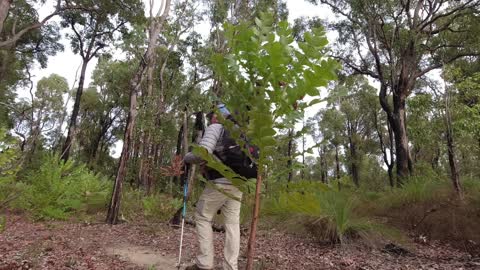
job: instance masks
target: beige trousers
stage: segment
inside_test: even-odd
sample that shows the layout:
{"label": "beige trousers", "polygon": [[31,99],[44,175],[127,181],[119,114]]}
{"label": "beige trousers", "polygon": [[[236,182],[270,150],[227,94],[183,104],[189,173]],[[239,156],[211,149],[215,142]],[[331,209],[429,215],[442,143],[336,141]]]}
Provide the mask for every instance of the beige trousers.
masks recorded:
{"label": "beige trousers", "polygon": [[[225,239],[224,252],[223,269],[228,270],[238,270],[238,259],[240,247],[240,226],[239,224],[242,193],[234,185],[219,184],[215,184],[216,188],[207,186],[201,195],[197,205],[195,216],[196,220],[196,227],[200,250],[197,256],[196,261],[197,266],[204,269],[214,269],[214,248],[213,241],[212,220],[220,208],[224,217],[225,225]],[[230,194],[228,197],[225,193]],[[223,193],[218,190],[223,190]],[[238,198],[238,200],[232,198]]]}

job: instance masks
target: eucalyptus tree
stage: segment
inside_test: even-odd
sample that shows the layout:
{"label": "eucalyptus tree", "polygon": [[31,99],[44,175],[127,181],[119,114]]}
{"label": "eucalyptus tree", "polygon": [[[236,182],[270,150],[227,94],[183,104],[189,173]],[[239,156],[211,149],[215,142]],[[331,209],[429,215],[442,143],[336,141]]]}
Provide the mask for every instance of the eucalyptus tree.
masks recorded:
{"label": "eucalyptus tree", "polygon": [[127,105],[127,94],[125,90],[128,86],[128,78],[132,75],[131,61],[127,61],[113,60],[107,57],[101,57],[93,73],[92,77],[93,81],[85,92],[81,103],[79,115],[79,124],[78,141],[80,146],[79,159],[89,164],[90,168],[96,169],[105,168],[104,164],[110,162],[109,151],[110,147],[120,139],[119,131],[126,117]]}
{"label": "eucalyptus tree", "polygon": [[51,74],[51,75],[38,81],[36,90],[34,95],[31,96],[32,100],[32,122],[30,134],[30,144],[31,152],[35,151],[38,138],[40,135],[44,134],[47,140],[50,140],[50,146],[52,146],[52,134],[57,125],[59,124],[64,105],[63,98],[64,94],[66,94],[69,89],[67,81],[65,78],[56,74]]}
{"label": "eucalyptus tree", "polygon": [[384,112],[380,107],[380,105],[377,101],[375,104],[371,104],[370,108],[372,111],[373,121],[373,125],[375,129],[378,138],[378,142],[384,164],[387,168],[387,172],[388,174],[390,187],[394,188],[395,184],[395,179],[393,173],[395,162],[395,148],[393,131],[389,122]]}
{"label": "eucalyptus tree", "polygon": [[478,61],[469,61],[465,60],[450,66],[444,70],[444,77],[448,84],[453,89],[450,89],[452,98],[451,108],[453,123],[452,127],[459,141],[457,148],[460,153],[459,157],[460,163],[460,168],[462,175],[472,177],[478,177],[480,173],[478,169],[480,165],[480,72],[480,65]]}
{"label": "eucalyptus tree", "polygon": [[[396,166],[399,183],[412,172],[412,168],[406,122],[406,100],[414,90],[418,79],[424,77],[431,71],[463,57],[477,57],[480,53],[471,45],[478,42],[476,35],[472,35],[474,27],[480,18],[475,15],[480,5],[480,0],[440,1],[424,0],[383,1],[377,0],[308,0],[314,4],[322,3],[331,8],[339,17],[332,25],[337,31],[339,35],[337,44],[336,57],[342,61],[346,67],[353,72],[370,76],[380,82],[379,101],[386,114],[395,136]],[[391,95],[393,102],[388,102]]]}
{"label": "eucalyptus tree", "polygon": [[[91,127],[92,136],[88,138],[88,151],[87,159],[90,164],[98,164],[99,157],[98,156],[99,152],[103,156],[108,153],[108,149],[110,145],[120,139],[118,135],[114,131],[121,126],[126,117],[128,105],[127,94],[125,90],[129,85],[129,78],[133,72],[132,61],[127,60],[123,61],[118,60],[114,60],[108,57],[101,57],[92,75],[93,81],[90,86],[91,95],[94,99],[86,100],[85,104],[90,101],[89,107],[94,113],[93,119],[82,114],[81,121],[81,125],[86,125]],[[85,107],[83,110],[88,111]]]}
{"label": "eucalyptus tree", "polygon": [[[480,73],[474,71],[464,75],[464,80],[453,84],[446,81],[443,88],[443,92],[438,98],[440,102],[439,110],[444,121],[445,139],[446,142],[450,177],[453,187],[460,199],[464,199],[464,194],[460,179],[464,176],[474,177],[473,175],[478,175],[478,166],[480,163],[479,155],[480,145],[480,107],[479,103],[480,97],[479,91]],[[444,78],[449,81],[454,81],[463,75],[459,75],[459,69],[454,67],[450,67],[444,70]],[[462,164],[458,163],[462,160]],[[437,96],[440,93],[436,92]]]}
{"label": "eucalyptus tree", "polygon": [[198,10],[198,2],[187,0],[177,2],[172,8],[171,16],[166,20],[158,49],[146,71],[146,87],[142,88],[141,101],[142,106],[139,111],[140,115],[138,126],[138,134],[136,142],[141,144],[138,154],[139,158],[138,182],[149,194],[153,182],[155,165],[153,161],[164,154],[157,150],[161,143],[158,139],[168,140],[161,133],[175,117],[175,113],[184,110],[186,103],[182,106],[173,102],[186,94],[188,97],[188,91],[197,84],[198,77],[193,77],[192,87],[188,84],[183,70],[185,69],[184,61],[188,61],[190,55],[185,47],[185,41],[192,36],[191,32],[195,23],[201,19]]}
{"label": "eucalyptus tree", "polygon": [[339,105],[339,112],[343,115],[344,123],[344,135],[347,141],[349,153],[348,156],[350,173],[354,184],[358,187],[360,184],[360,173],[362,161],[365,154],[371,151],[368,146],[370,141],[372,141],[373,125],[373,113],[370,108],[375,100],[376,92],[375,88],[369,85],[368,81],[362,76],[354,76],[346,78],[340,86],[347,88],[349,95],[345,97],[340,98]]}
{"label": "eucalyptus tree", "polygon": [[412,151],[412,158],[414,163],[425,163],[431,166],[433,170],[439,169],[439,164],[442,153],[443,120],[439,113],[440,109],[437,98],[431,93],[426,92],[422,93],[417,93],[415,96],[411,97],[407,104],[410,112],[407,115],[409,122],[408,131],[410,135],[411,143],[413,144]]}
{"label": "eucalyptus tree", "polygon": [[318,113],[307,120],[307,124],[311,127],[311,135],[314,142],[317,147],[318,157],[318,161],[317,165],[319,168],[320,173],[320,178],[321,182],[326,183],[328,182],[328,177],[329,165],[327,157],[328,155],[327,146],[328,142],[324,141],[324,136],[323,131],[319,124],[321,119],[321,115],[322,114]]}
{"label": "eucalyptus tree", "polygon": [[475,158],[468,158],[469,154],[461,155],[467,158],[464,158],[462,163],[464,172],[470,172],[471,175],[478,177],[480,174],[480,96],[480,72],[476,72],[461,82],[454,85],[458,90],[459,92],[454,108],[457,117],[457,121],[454,124],[463,136],[465,141],[470,143],[463,143],[458,146],[464,153],[470,153],[472,149],[476,152]]}
{"label": "eucalyptus tree", "polygon": [[[159,35],[163,28],[165,20],[166,20],[170,11],[171,0],[165,0],[154,17],[150,17],[149,33],[147,47],[143,56],[129,81],[129,107],[127,119],[125,127],[122,150],[117,171],[111,199],[107,215],[106,221],[111,224],[115,224],[118,222],[118,218],[120,207],[120,201],[123,183],[126,173],[127,163],[131,153],[131,147],[137,115],[137,96],[140,92],[142,86],[141,82],[147,67],[152,65],[155,51],[158,46]],[[151,1],[150,14],[153,16],[153,1]]]}
{"label": "eucalyptus tree", "polygon": [[337,180],[341,178],[341,148],[345,141],[344,125],[345,121],[344,116],[335,107],[331,107],[320,110],[317,114],[319,120],[319,124],[318,124],[322,131],[323,137],[323,143],[327,143],[333,148],[334,152],[334,160],[335,167],[334,172],[334,176]]}
{"label": "eucalyptus tree", "polygon": [[[77,119],[80,108],[81,99],[83,92],[86,72],[88,64],[100,51],[108,46],[121,36],[117,33],[124,33],[128,31],[128,23],[135,23],[144,19],[143,3],[139,0],[131,0],[111,1],[103,0],[94,2],[93,9],[85,11],[83,10],[69,10],[62,13],[62,20],[61,25],[66,28],[70,28],[72,32],[67,35],[74,53],[78,53],[82,59],[80,74],[73,107],[68,127],[68,133],[62,149],[61,156],[64,161],[68,160],[75,135],[77,126]],[[75,4],[80,5],[91,4],[91,1],[78,0]]]}
{"label": "eucalyptus tree", "polygon": [[45,68],[47,64],[47,58],[63,50],[63,46],[59,42],[60,37],[58,25],[51,22],[47,24],[45,19],[40,22],[38,13],[34,6],[37,1],[16,1],[2,0],[0,3],[0,125],[8,124],[11,128],[12,123],[8,117],[8,111],[11,110],[14,102],[15,90],[19,88],[27,88],[32,86],[30,71],[35,63],[40,64],[40,67]]}
{"label": "eucalyptus tree", "polygon": [[37,9],[40,7],[45,6],[47,1],[43,0],[35,0],[31,1],[21,0],[17,1],[9,0],[0,0],[0,33],[3,33],[0,39],[0,49],[12,48],[30,32],[35,31],[47,25],[53,17],[60,15],[63,12],[70,10],[81,10],[85,11],[94,9],[89,3],[82,3],[87,5],[77,5],[81,3],[74,3],[72,1],[56,0],[47,2],[52,5],[53,11],[40,20],[38,16]]}
{"label": "eucalyptus tree", "polygon": [[38,81],[35,92],[33,87],[30,88],[30,99],[26,98],[19,99],[15,104],[16,109],[11,114],[14,125],[13,131],[23,139],[20,149],[23,153],[23,157],[26,161],[30,162],[34,156],[36,150],[44,148],[51,148],[55,139],[54,134],[55,129],[59,124],[63,110],[64,101],[63,96],[68,90],[68,84],[65,78],[56,74],[52,74],[48,77],[44,77]]}

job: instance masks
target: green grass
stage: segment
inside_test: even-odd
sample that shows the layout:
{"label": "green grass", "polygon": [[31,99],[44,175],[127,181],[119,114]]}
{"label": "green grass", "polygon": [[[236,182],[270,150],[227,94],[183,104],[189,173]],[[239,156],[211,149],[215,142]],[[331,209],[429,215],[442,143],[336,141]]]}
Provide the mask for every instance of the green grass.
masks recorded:
{"label": "green grass", "polygon": [[427,203],[437,201],[447,195],[449,189],[448,182],[443,179],[439,179],[417,176],[415,177],[411,177],[402,187],[383,192],[380,199],[380,205],[385,209],[405,207],[406,206]]}
{"label": "green grass", "polygon": [[[148,195],[142,190],[126,187],[122,193],[121,212],[122,216],[128,221],[143,219],[152,222],[161,222],[168,221],[181,206],[183,201],[182,198],[176,198],[170,195],[162,193],[155,193]],[[187,209],[191,207],[190,205]]]}
{"label": "green grass", "polygon": [[319,239],[334,242],[344,243],[353,238],[360,237],[368,237],[367,235],[380,231],[382,226],[367,217],[360,217],[355,214],[355,208],[358,207],[359,201],[354,193],[347,191],[339,191],[320,183],[311,184],[307,183],[300,183],[295,186],[290,185],[288,190],[279,192],[265,200],[263,208],[263,214],[267,216],[272,217],[284,224],[293,224],[305,226],[310,231],[314,233]]}

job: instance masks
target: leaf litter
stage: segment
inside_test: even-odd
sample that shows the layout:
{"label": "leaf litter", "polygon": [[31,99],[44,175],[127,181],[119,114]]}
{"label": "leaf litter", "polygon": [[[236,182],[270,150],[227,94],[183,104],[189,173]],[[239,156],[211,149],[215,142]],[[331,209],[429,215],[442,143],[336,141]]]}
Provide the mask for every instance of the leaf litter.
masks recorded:
{"label": "leaf litter", "polygon": [[[125,223],[113,226],[101,222],[93,223],[79,223],[52,221],[46,222],[33,222],[22,216],[11,216],[8,219],[6,230],[0,234],[0,270],[29,269],[158,269],[166,270],[176,269],[180,230],[163,223]],[[414,243],[409,249],[408,256],[387,252],[381,249],[358,244],[350,244],[345,247],[322,244],[312,238],[297,236],[274,230],[263,230],[259,232],[256,248],[256,269],[313,269],[350,270],[401,270],[480,269],[480,256],[475,257],[467,253],[439,243],[421,244]],[[182,266],[193,264],[197,246],[194,226],[185,226]],[[216,269],[221,269],[224,233],[215,232]],[[243,269],[246,262],[246,246],[248,235],[242,237],[242,247],[239,260],[240,269]]]}

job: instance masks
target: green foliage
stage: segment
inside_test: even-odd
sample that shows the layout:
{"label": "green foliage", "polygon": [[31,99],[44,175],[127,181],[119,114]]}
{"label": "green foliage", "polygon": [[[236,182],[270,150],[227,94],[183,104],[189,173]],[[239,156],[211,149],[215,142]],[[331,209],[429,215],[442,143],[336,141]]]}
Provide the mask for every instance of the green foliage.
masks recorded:
{"label": "green foliage", "polygon": [[[142,1],[134,0],[108,1],[95,1],[95,9],[86,11],[74,9],[61,13],[62,19],[61,26],[75,28],[75,32],[69,33],[67,35],[71,42],[71,46],[72,50],[75,54],[80,53],[83,57],[87,56],[89,61],[94,55],[91,48],[100,49],[108,45],[113,41],[115,41],[120,37],[116,32],[123,34],[128,32],[127,22],[134,23],[141,23],[145,20],[144,13],[144,6]],[[74,4],[91,6],[90,2],[83,0],[76,0]],[[88,39],[91,43],[91,47],[84,44]]]}
{"label": "green foliage", "polygon": [[177,210],[182,204],[182,199],[178,198],[174,198],[165,194],[154,194],[146,196],[142,199],[143,204],[144,215],[147,219],[151,219],[155,220],[166,221],[170,219]]}
{"label": "green foliage", "polygon": [[[34,24],[39,23],[39,15],[37,10],[39,7],[39,1],[32,1],[20,0],[11,3],[9,8],[7,8],[8,13],[3,24],[3,29],[0,29],[0,43],[3,47],[0,50],[0,102],[13,105],[15,98],[15,90],[30,86],[30,75],[29,71],[33,70],[35,64],[37,63],[43,68],[47,67],[48,57],[53,56],[62,51],[64,47],[59,41],[61,37],[58,25],[51,21],[39,28],[28,31],[18,40],[12,44],[7,45],[6,43],[11,43],[14,34],[18,33]],[[9,116],[12,112],[11,108],[3,105],[0,105],[0,125],[6,124],[11,125]]]}
{"label": "green foliage", "polygon": [[[324,31],[321,27],[304,34],[304,42],[298,42],[298,48],[294,41],[293,32],[287,21],[282,21],[275,25],[273,15],[262,13],[260,17],[255,19],[255,24],[242,23],[238,25],[224,24],[226,40],[230,50],[228,55],[217,54],[212,58],[215,72],[222,81],[223,92],[222,101],[225,102],[230,111],[235,112],[235,119],[239,125],[234,126],[230,121],[222,121],[240,145],[245,144],[241,139],[241,134],[245,134],[253,144],[259,147],[260,156],[257,161],[260,175],[276,154],[277,142],[274,138],[278,130],[292,127],[295,121],[301,118],[303,110],[312,104],[300,101],[307,95],[314,97],[320,95],[319,88],[326,86],[328,82],[336,78],[337,63],[331,59],[325,58],[323,52],[328,42]],[[228,178],[238,182],[228,169],[211,159],[207,165],[217,167],[221,173],[226,173]]]}
{"label": "green foliage", "polygon": [[92,173],[83,165],[76,165],[72,160],[65,163],[59,161],[57,156],[49,155],[43,162],[39,169],[29,173],[25,182],[24,190],[16,205],[18,207],[28,211],[35,219],[66,219],[72,215],[79,215],[94,212],[105,208],[108,200],[111,183],[99,176]]}
{"label": "green foliage", "polygon": [[462,187],[465,193],[467,200],[473,204],[478,208],[480,208],[480,179],[476,178],[466,177],[465,178],[462,183]]}
{"label": "green foliage", "polygon": [[442,189],[444,187],[449,183],[443,180],[435,180],[435,178],[428,176],[413,176],[400,188],[396,188],[390,191],[385,192],[380,204],[384,209],[393,208],[409,207],[413,205],[426,203],[436,201],[441,197],[445,195]]}
{"label": "green foliage", "polygon": [[19,191],[15,188],[14,183],[15,178],[20,168],[18,150],[15,145],[16,142],[15,139],[11,138],[5,130],[0,128],[0,211],[7,206],[7,204],[17,197]]}
{"label": "green foliage", "polygon": [[15,145],[16,141],[15,139],[9,136],[5,129],[0,128],[0,179],[5,178],[10,178],[14,176],[19,169],[18,158],[18,150]]}
{"label": "green foliage", "polygon": [[278,218],[284,222],[288,220],[295,220],[295,222],[304,221],[304,225],[308,226],[320,239],[335,242],[345,243],[349,238],[367,234],[379,228],[379,225],[372,222],[367,219],[356,216],[354,211],[358,204],[356,196],[348,192],[336,190],[322,183],[308,182],[299,182],[288,186],[288,190],[279,192],[267,199],[264,204],[263,213],[266,215]]}
{"label": "green foliage", "polygon": [[251,179],[246,179],[246,178],[235,173],[232,169],[216,159],[210,154],[209,154],[205,148],[198,146],[193,145],[192,153],[201,158],[207,162],[208,166],[216,170],[229,180],[243,192],[248,192],[250,188],[254,188],[255,184]]}
{"label": "green foliage", "polygon": [[5,216],[0,216],[0,233],[1,233],[5,230],[6,226],[6,221],[7,221]]}
{"label": "green foliage", "polygon": [[[169,194],[157,193],[146,195],[144,191],[140,189],[127,188],[122,195],[122,209],[121,207],[122,218],[128,221],[132,220],[145,219],[154,222],[163,222],[169,220],[173,215],[182,205],[182,199],[173,197]],[[188,205],[187,209],[192,209],[192,207]]]}

